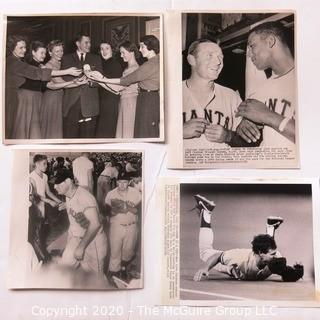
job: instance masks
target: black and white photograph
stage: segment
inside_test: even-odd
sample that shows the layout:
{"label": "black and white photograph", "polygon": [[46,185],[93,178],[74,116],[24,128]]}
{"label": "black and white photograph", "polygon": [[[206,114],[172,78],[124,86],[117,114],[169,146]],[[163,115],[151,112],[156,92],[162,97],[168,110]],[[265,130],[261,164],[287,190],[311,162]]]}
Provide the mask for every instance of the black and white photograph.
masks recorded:
{"label": "black and white photograph", "polygon": [[295,60],[295,15],[293,11],[288,12],[240,13],[225,12],[219,13],[181,13],[181,22],[182,100],[181,98],[183,156],[179,167],[192,168],[212,168],[233,167],[238,164],[243,167],[278,168],[299,168],[297,93],[296,65]]}
{"label": "black and white photograph", "polygon": [[[13,206],[11,232],[11,265],[9,279],[12,288],[92,289],[131,289],[143,287],[142,256],[143,169],[143,154],[139,152],[89,152],[43,151],[29,152],[29,158],[21,156],[21,160],[29,160],[28,171],[20,181],[16,181],[18,190],[20,184],[25,192],[28,184],[29,195],[22,193],[26,199]],[[23,219],[21,216],[20,207],[23,208]]]}
{"label": "black and white photograph", "polygon": [[180,183],[180,300],[197,301],[230,301],[236,303],[248,303],[252,301],[256,304],[262,301],[270,301],[274,304],[286,302],[296,303],[316,301],[314,258],[314,240],[317,236],[313,234],[313,193],[312,184],[304,182],[253,182],[243,183],[235,181],[231,183]]}
{"label": "black and white photograph", "polygon": [[5,144],[17,144],[55,142],[59,143],[104,142],[163,141],[164,134],[163,129],[164,119],[163,115],[162,26],[162,16],[153,14],[131,15],[64,15],[5,16],[5,29],[6,61],[4,70],[3,129],[3,139]]}

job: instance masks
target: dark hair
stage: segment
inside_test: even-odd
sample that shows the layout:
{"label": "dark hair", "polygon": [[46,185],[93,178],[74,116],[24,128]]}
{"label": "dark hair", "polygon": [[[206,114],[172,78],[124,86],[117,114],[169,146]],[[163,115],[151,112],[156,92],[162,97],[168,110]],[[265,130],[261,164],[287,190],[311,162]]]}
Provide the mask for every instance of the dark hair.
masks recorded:
{"label": "dark hair", "polygon": [[271,249],[275,250],[277,247],[274,238],[267,234],[261,234],[254,237],[252,243],[251,241],[252,247],[252,249],[255,254],[263,253],[265,254]]}
{"label": "dark hair", "polygon": [[12,53],[14,50],[18,42],[23,41],[24,41],[26,44],[27,40],[25,37],[18,35],[12,35],[8,37],[7,44],[7,49],[9,53]]}
{"label": "dark hair", "polygon": [[111,48],[113,52],[115,50],[115,48],[110,42],[105,40],[101,40],[99,44],[99,49],[102,44],[108,44]]}
{"label": "dark hair", "polygon": [[35,51],[36,51],[40,48],[45,48],[46,50],[46,47],[44,43],[40,41],[32,41],[30,47],[30,52]]}
{"label": "dark hair", "polygon": [[119,45],[119,50],[122,47],[126,50],[130,52],[134,52],[135,59],[138,60],[140,57],[140,53],[136,45],[133,43],[129,41],[126,41],[124,42]]}
{"label": "dark hair", "polygon": [[91,38],[90,35],[89,35],[85,33],[81,33],[77,34],[75,38],[75,42],[80,41],[81,41],[83,37],[87,37]]}
{"label": "dark hair", "polygon": [[36,154],[33,158],[33,162],[34,164],[38,162],[43,160],[47,160],[47,156],[45,155],[40,154]]}
{"label": "dark hair", "polygon": [[262,34],[269,35],[273,35],[279,39],[282,43],[288,46],[289,46],[289,37],[288,28],[284,27],[279,21],[275,21],[271,22],[266,22],[258,25],[251,30],[249,34],[255,33],[260,35]]}
{"label": "dark hair", "polygon": [[48,43],[47,48],[48,52],[51,52],[52,51],[54,47],[59,46],[60,46],[64,47],[64,43],[60,40],[56,39],[58,40],[53,40]]}
{"label": "dark hair", "polygon": [[56,158],[57,162],[60,163],[58,162],[63,163],[64,162],[64,158],[59,156],[59,157]]}
{"label": "dark hair", "polygon": [[153,50],[157,55],[160,51],[160,44],[158,38],[153,35],[146,35],[140,38],[140,42],[143,42],[146,46],[149,51]]}
{"label": "dark hair", "polygon": [[201,43],[214,43],[214,42],[208,39],[199,39],[191,43],[188,49],[188,55],[191,55],[196,56],[198,51],[198,48]]}

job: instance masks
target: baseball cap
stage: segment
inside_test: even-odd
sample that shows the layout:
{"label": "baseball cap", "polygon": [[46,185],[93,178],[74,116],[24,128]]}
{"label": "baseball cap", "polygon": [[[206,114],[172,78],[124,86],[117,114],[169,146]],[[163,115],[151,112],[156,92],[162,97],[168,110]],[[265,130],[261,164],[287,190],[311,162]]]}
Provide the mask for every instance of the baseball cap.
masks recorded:
{"label": "baseball cap", "polygon": [[59,171],[55,177],[54,178],[54,184],[59,184],[63,182],[67,179],[69,178],[73,180],[74,178],[72,172],[69,170],[65,169],[60,171]]}
{"label": "baseball cap", "polygon": [[130,181],[131,179],[131,178],[127,173],[123,175],[119,177],[118,176],[118,181],[121,180],[125,180]]}

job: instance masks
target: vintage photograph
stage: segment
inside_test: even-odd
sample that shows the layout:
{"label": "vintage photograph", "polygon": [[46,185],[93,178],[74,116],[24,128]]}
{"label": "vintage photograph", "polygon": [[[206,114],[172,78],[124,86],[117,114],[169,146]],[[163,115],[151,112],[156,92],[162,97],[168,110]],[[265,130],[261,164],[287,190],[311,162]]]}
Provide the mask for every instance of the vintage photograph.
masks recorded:
{"label": "vintage photograph", "polygon": [[319,306],[319,259],[318,255],[319,235],[316,227],[319,223],[319,179],[226,178],[196,177],[162,177],[158,184],[158,204],[163,213],[162,300],[162,305],[209,306],[240,306],[313,307]]}
{"label": "vintage photograph", "polygon": [[163,116],[162,15],[61,15],[5,16],[6,30],[4,38],[6,42],[6,59],[4,71],[3,128],[4,143],[10,144],[55,142],[59,143],[100,142],[142,141],[163,141]]}
{"label": "vintage photograph", "polygon": [[[182,107],[183,155],[180,161],[176,161],[175,167],[194,168],[218,168],[239,166],[248,168],[299,168],[298,128],[297,87],[295,56],[295,12],[236,13],[225,12],[223,13],[181,13],[182,83]],[[177,138],[173,138],[173,143],[181,145]]]}
{"label": "vintage photograph", "polygon": [[26,161],[21,167],[28,170],[19,179],[15,179],[15,190],[23,189],[21,204],[13,204],[11,231],[11,238],[9,284],[11,288],[118,289],[143,288],[142,257],[143,168],[143,154],[139,152],[104,152],[40,151],[21,154],[17,161]]}
{"label": "vintage photograph", "polygon": [[312,185],[303,183],[234,183],[181,183],[180,191],[180,300],[224,300],[237,302],[250,301],[272,301],[277,304],[283,301],[312,301],[316,299],[314,265]]}

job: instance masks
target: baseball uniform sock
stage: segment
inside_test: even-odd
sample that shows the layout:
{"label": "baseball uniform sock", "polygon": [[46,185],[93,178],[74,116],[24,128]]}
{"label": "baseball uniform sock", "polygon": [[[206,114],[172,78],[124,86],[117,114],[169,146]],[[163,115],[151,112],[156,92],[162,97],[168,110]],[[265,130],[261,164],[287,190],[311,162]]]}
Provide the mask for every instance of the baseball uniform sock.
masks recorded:
{"label": "baseball uniform sock", "polygon": [[200,217],[201,221],[200,226],[200,228],[210,228],[211,230],[211,212],[207,210],[203,210],[205,209],[201,210]]}
{"label": "baseball uniform sock", "polygon": [[198,194],[194,196],[194,197],[197,203],[197,208],[201,210],[202,209],[212,212],[215,207],[215,203],[213,201],[209,200],[203,196],[202,196]]}
{"label": "baseball uniform sock", "polygon": [[284,219],[280,217],[274,216],[269,216],[267,219],[266,229],[266,233],[272,237],[274,237],[275,233],[275,231],[284,221]]}

